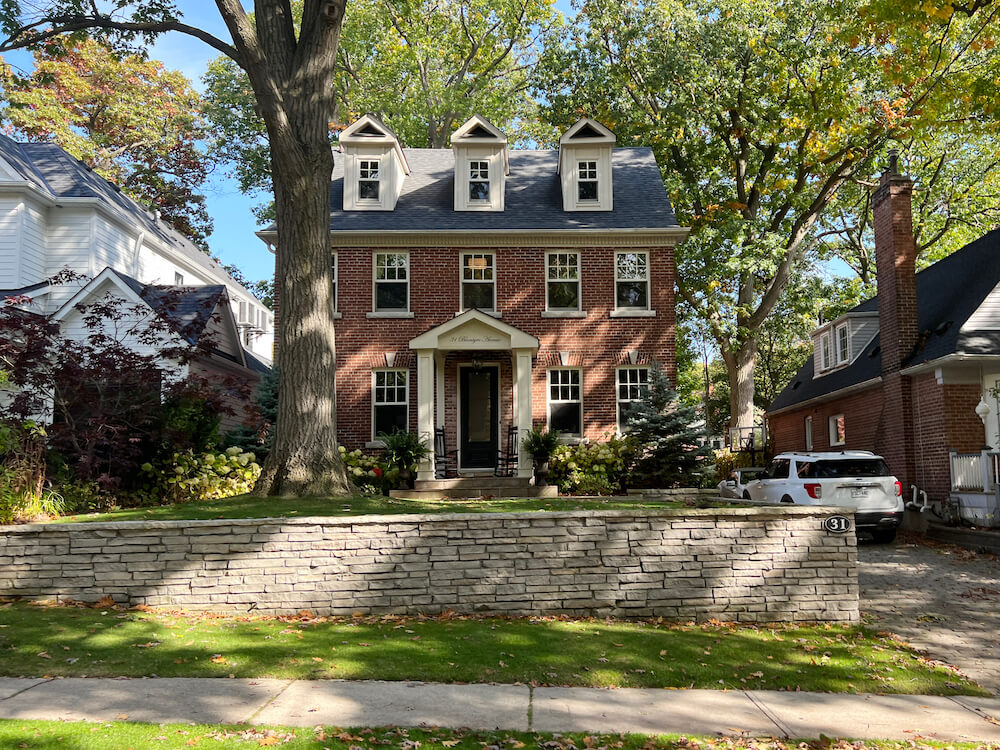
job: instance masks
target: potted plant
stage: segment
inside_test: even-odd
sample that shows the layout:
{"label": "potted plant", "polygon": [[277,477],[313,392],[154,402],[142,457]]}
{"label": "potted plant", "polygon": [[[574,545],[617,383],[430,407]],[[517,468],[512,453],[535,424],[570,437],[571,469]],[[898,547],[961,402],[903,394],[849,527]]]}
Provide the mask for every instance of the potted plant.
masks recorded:
{"label": "potted plant", "polygon": [[532,456],[533,461],[535,482],[536,486],[545,486],[548,473],[548,463],[552,454],[560,442],[558,431],[550,431],[543,427],[534,427],[526,434],[522,442],[522,449]]}
{"label": "potted plant", "polygon": [[398,467],[400,483],[407,488],[413,488],[413,474],[419,461],[430,453],[430,449],[426,442],[418,433],[395,430],[391,434],[381,433],[378,436],[385,448],[385,459],[388,465]]}

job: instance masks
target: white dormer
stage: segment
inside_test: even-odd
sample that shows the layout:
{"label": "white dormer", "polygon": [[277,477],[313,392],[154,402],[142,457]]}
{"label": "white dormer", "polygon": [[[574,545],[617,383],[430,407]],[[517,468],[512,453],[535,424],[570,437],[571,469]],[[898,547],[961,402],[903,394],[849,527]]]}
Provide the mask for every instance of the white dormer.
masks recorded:
{"label": "white dormer", "polygon": [[831,322],[823,324],[811,333],[814,350],[814,377],[819,377],[852,364],[867,348],[879,330],[877,312],[848,312]]}
{"label": "white dormer", "polygon": [[505,178],[510,172],[506,135],[484,118],[476,114],[460,126],[451,136],[451,143],[455,158],[455,180],[454,211],[504,211]]}
{"label": "white dormer", "polygon": [[343,210],[365,210],[390,211],[394,209],[402,189],[403,181],[410,170],[396,134],[373,115],[366,114],[342,132],[339,139],[344,160]]}
{"label": "white dormer", "polygon": [[584,117],[572,125],[560,138],[558,169],[561,180],[564,211],[611,211],[613,207],[611,156],[616,137],[610,130],[595,120]]}

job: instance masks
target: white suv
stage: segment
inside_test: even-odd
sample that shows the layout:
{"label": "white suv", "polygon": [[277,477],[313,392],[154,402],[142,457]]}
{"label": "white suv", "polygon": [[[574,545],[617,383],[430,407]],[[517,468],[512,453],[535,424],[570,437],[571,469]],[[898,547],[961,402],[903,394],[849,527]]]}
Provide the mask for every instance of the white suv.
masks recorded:
{"label": "white suv", "polygon": [[891,475],[884,459],[868,451],[844,451],[838,452],[782,453],[775,457],[768,470],[747,484],[743,497],[758,501],[851,507],[855,509],[855,524],[859,531],[866,531],[872,534],[877,542],[888,543],[894,539],[903,516],[902,486],[896,477]]}

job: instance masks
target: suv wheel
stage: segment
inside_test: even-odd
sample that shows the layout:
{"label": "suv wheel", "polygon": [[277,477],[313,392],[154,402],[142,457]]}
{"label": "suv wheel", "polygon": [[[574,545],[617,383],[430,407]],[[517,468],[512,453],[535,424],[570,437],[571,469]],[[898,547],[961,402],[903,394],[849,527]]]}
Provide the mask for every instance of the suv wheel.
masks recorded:
{"label": "suv wheel", "polygon": [[781,499],[781,503],[791,504],[795,504],[793,498],[788,495],[784,495]]}
{"label": "suv wheel", "polygon": [[743,499],[746,500],[750,500],[752,499],[749,492],[744,490],[743,495]]}
{"label": "suv wheel", "polygon": [[892,543],[895,539],[898,531],[894,528],[881,528],[872,530],[873,541],[878,544],[887,544]]}

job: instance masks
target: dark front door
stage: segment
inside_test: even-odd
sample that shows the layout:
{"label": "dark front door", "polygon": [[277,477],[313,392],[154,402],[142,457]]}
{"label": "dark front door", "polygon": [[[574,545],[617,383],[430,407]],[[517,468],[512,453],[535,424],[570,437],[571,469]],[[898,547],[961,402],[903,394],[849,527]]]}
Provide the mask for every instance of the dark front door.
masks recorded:
{"label": "dark front door", "polygon": [[460,418],[461,440],[460,447],[461,467],[470,469],[487,468],[491,469],[496,466],[498,443],[497,411],[498,405],[498,371],[496,367],[467,368],[460,368]]}

